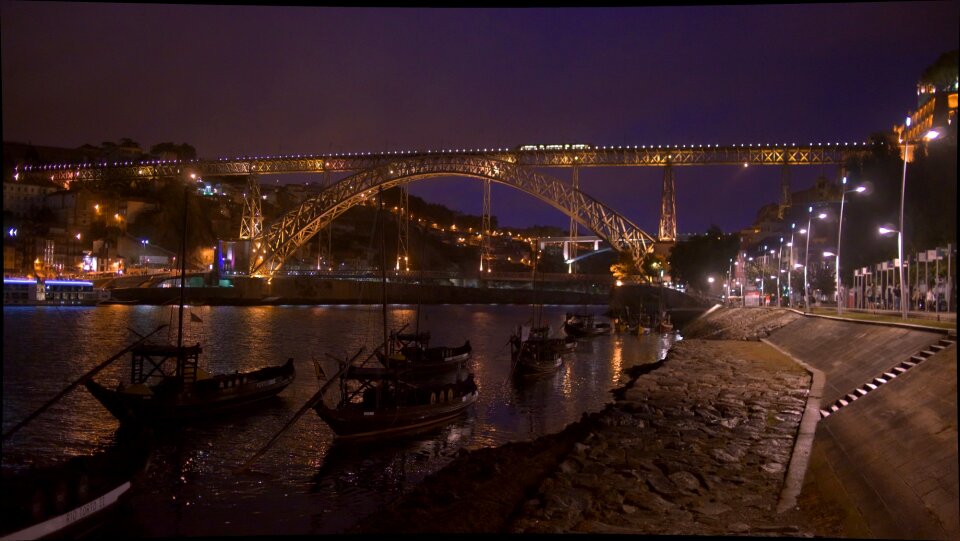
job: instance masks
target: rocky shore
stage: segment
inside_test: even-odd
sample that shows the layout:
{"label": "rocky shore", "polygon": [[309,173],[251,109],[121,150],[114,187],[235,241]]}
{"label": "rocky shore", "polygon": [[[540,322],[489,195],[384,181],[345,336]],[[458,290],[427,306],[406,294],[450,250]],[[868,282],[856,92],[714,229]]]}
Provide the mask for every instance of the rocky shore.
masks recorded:
{"label": "rocky shore", "polygon": [[[799,316],[789,311],[773,309],[722,309],[694,322],[662,362],[628,368],[608,407],[569,426],[562,432],[532,441],[467,452],[399,500],[358,525],[353,532],[604,533],[674,535],[812,536],[832,533],[813,526],[796,509],[778,515],[777,508],[811,381],[810,374],[783,354],[756,340]],[[709,340],[693,337],[706,336],[737,339]]]}

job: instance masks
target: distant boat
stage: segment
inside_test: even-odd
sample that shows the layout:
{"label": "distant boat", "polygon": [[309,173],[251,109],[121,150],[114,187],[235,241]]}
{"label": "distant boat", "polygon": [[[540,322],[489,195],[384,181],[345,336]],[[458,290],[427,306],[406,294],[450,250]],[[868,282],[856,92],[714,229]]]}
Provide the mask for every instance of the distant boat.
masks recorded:
{"label": "distant boat", "polygon": [[4,278],[4,290],[3,305],[48,305],[59,306],[82,305],[96,305],[109,299],[109,293],[103,290],[95,290],[93,282],[82,280],[58,279],[14,278]]}
{"label": "distant boat", "polygon": [[637,335],[650,334],[653,330],[654,326],[650,315],[646,313],[642,313],[637,327]]}
{"label": "distant boat", "polygon": [[671,323],[669,314],[664,313],[661,318],[656,327],[657,332],[662,334],[673,333],[674,329],[672,322]]}
{"label": "distant boat", "polygon": [[[267,367],[248,372],[218,375],[210,375],[198,365],[202,349],[199,343],[189,346],[183,344],[185,270],[185,247],[181,254],[181,270],[177,344],[140,344],[131,350],[129,381],[110,389],[90,379],[83,382],[91,394],[122,423],[141,423],[145,424],[188,421],[194,418],[243,406],[275,396],[295,380],[295,370],[292,357],[284,365]],[[186,236],[186,211],[184,217],[184,247]],[[199,319],[192,314],[190,319]]]}
{"label": "distant boat", "polygon": [[387,353],[377,352],[378,359],[386,367],[395,368],[403,372],[408,376],[442,374],[460,368],[465,368],[466,362],[471,358],[472,348],[469,340],[459,347],[429,346],[430,332],[408,333],[392,332],[390,338]]}
{"label": "distant boat", "polygon": [[563,338],[549,338],[549,327],[531,327],[521,326],[510,336],[511,352],[511,359],[514,364],[513,373],[519,375],[539,375],[551,373],[559,368],[563,364],[562,356],[567,350],[567,340]]}
{"label": "distant boat", "polygon": [[608,323],[594,321],[594,316],[590,314],[578,314],[568,313],[564,323],[564,330],[567,335],[579,338],[589,338],[602,335],[609,335],[612,331],[612,326]]}

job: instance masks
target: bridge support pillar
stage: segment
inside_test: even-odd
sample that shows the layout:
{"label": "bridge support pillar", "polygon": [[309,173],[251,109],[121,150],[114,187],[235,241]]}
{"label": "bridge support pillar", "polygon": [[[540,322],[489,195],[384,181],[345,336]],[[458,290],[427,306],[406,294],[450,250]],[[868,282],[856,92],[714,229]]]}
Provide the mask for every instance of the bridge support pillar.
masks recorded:
{"label": "bridge support pillar", "polygon": [[784,162],[781,168],[781,197],[778,209],[778,218],[783,219],[786,211],[792,204],[792,197],[790,189],[790,175],[791,171],[787,162],[786,153],[784,157]]}
{"label": "bridge support pillar", "polygon": [[408,245],[409,233],[409,206],[408,187],[405,185],[399,185],[400,199],[398,206],[398,233],[397,256],[395,271],[403,270],[409,271]]}
{"label": "bridge support pillar", "polygon": [[664,174],[662,187],[661,208],[659,228],[659,233],[658,237],[661,242],[676,241],[677,233],[675,199],[675,191],[672,165],[668,162],[664,168]]}
{"label": "bridge support pillar", "polygon": [[260,189],[256,174],[250,174],[248,177],[248,186],[247,191],[244,195],[244,207],[241,222],[239,237],[242,240],[253,239],[260,236],[262,229],[261,196]]}
{"label": "bridge support pillar", "polygon": [[[570,223],[568,235],[573,242],[564,244],[564,258],[569,261],[577,258],[577,247],[578,225],[574,217],[579,214],[579,208],[574,208],[575,212],[571,213]],[[574,190],[579,190],[579,169],[577,165],[572,166],[572,186]],[[573,275],[576,263],[572,262],[568,264],[568,273]]]}
{"label": "bridge support pillar", "polygon": [[491,181],[487,179],[483,181],[483,205],[481,231],[481,240],[480,247],[481,257],[480,266],[481,278],[483,272],[490,272],[490,268],[492,256],[492,252],[490,248],[490,241],[491,225],[490,221],[491,209]]}

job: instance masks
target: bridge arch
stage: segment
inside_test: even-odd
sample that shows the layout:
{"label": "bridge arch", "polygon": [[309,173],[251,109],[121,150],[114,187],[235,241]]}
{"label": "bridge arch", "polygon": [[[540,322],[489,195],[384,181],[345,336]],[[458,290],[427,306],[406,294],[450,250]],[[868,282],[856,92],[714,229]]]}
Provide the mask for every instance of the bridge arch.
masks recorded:
{"label": "bridge arch", "polygon": [[474,155],[470,156],[437,155],[401,159],[379,165],[342,179],[286,214],[263,231],[261,236],[253,240],[251,251],[250,275],[272,277],[293,252],[346,210],[376,195],[378,189],[387,189],[413,181],[442,176],[461,176],[497,182],[520,190],[560,210],[608,242],[616,251],[629,253],[636,262],[652,249],[655,239],[634,224],[599,201],[567,184],[509,161]]}

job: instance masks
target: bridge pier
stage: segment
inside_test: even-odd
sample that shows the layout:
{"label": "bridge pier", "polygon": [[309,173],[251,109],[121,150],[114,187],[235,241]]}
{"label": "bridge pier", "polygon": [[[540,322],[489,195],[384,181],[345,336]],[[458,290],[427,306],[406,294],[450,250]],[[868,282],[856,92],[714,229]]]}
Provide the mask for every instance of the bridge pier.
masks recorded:
{"label": "bridge pier", "polygon": [[658,240],[662,242],[671,242],[676,240],[677,234],[675,192],[672,164],[668,161],[664,167],[664,174],[662,188],[661,203],[661,207]]}

